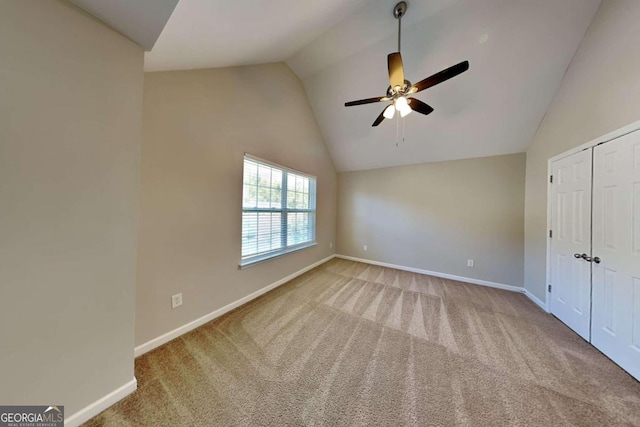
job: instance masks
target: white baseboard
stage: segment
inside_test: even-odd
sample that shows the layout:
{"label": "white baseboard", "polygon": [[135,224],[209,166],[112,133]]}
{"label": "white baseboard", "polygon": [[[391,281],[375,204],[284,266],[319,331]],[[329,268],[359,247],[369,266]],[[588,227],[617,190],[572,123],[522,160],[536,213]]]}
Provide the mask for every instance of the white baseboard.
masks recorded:
{"label": "white baseboard", "polygon": [[87,421],[132,393],[137,390],[137,381],[134,376],[132,380],[84,408],[65,418],[64,425],[67,427],[76,427]]}
{"label": "white baseboard", "polygon": [[334,258],[336,255],[332,255],[295,272],[290,275],[252,293],[225,306],[173,330],[151,340],[134,348],[134,357],[138,357],[188,332],[254,299],[279,286]]}
{"label": "white baseboard", "polygon": [[543,302],[530,292],[526,289],[524,292],[526,296],[541,308],[546,312],[549,312],[547,304]]}
{"label": "white baseboard", "polygon": [[458,281],[501,289],[522,293],[525,292],[524,288],[516,286],[498,283],[477,279],[470,278],[437,272],[399,265],[359,258],[343,255],[336,254],[337,258],[360,262],[369,264],[401,270],[422,274]]}

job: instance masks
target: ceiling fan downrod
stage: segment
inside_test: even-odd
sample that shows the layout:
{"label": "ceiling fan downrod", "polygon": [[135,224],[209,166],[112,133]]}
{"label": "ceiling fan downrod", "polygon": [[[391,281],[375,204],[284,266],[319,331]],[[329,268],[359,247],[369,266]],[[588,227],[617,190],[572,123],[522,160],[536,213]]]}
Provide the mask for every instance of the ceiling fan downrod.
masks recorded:
{"label": "ceiling fan downrod", "polygon": [[398,52],[401,52],[401,20],[404,15],[405,15],[407,8],[407,4],[405,1],[401,1],[394,7],[393,14],[396,19],[398,19]]}

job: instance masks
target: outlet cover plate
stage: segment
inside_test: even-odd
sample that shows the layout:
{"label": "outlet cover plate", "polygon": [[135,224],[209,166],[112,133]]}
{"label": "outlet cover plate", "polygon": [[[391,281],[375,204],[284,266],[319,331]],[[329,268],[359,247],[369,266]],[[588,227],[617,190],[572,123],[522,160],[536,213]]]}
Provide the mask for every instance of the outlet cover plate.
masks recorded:
{"label": "outlet cover plate", "polygon": [[174,309],[182,305],[183,302],[182,297],[182,293],[180,293],[173,295],[171,298],[172,305],[172,309]]}

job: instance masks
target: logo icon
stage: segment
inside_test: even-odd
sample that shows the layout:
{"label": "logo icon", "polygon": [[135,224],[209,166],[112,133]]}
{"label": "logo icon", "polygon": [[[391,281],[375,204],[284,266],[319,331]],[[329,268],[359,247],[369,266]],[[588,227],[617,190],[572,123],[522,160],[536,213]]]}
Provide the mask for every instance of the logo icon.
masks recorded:
{"label": "logo icon", "polygon": [[50,405],[48,406],[0,406],[0,427],[17,427],[21,426],[38,427],[64,427],[64,406],[60,405]]}

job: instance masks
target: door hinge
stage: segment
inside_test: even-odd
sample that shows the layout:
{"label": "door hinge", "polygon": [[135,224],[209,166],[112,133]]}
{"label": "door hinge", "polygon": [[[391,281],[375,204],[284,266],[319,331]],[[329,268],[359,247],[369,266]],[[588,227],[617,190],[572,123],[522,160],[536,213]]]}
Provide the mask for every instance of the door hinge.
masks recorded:
{"label": "door hinge", "polygon": [[553,183],[553,175],[550,175],[550,183]]}
{"label": "door hinge", "polygon": [[552,230],[549,230],[549,238],[552,238],[553,232],[552,234]]}
{"label": "door hinge", "polygon": [[550,283],[548,286],[548,292],[550,293],[552,290],[552,286]]}

